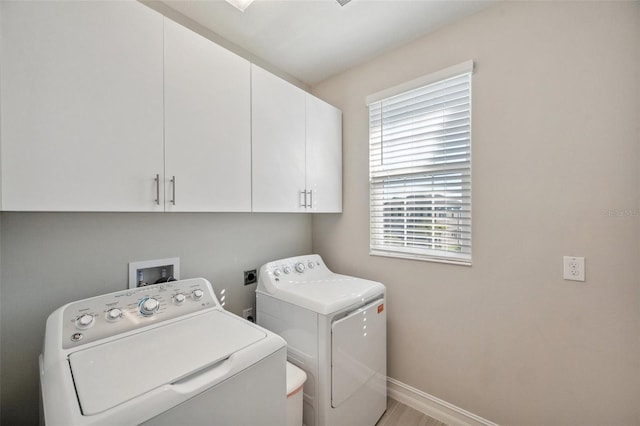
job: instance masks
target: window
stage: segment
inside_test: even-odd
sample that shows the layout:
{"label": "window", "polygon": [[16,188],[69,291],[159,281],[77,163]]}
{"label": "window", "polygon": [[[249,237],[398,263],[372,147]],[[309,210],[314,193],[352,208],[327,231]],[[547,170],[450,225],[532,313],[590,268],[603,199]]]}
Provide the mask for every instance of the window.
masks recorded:
{"label": "window", "polygon": [[474,62],[469,61],[464,63],[367,97],[369,110],[370,166],[370,253],[376,255],[471,264],[471,77]]}

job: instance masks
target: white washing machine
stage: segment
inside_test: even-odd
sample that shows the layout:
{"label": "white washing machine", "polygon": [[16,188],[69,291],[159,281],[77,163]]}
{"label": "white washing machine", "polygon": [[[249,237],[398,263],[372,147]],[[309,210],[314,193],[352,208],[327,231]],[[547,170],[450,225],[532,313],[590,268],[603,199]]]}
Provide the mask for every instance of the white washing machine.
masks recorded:
{"label": "white washing machine", "polygon": [[67,304],[54,311],[47,320],[43,352],[40,357],[42,417],[46,425],[163,425],[280,426],[286,423],[286,344],[282,338],[224,310],[217,301],[210,283],[204,279],[189,279],[116,292]]}
{"label": "white washing machine", "polygon": [[307,426],[374,426],[386,409],[386,324],[385,287],[381,283],[333,273],[324,263],[319,255],[308,255],[274,261],[261,266],[256,292],[258,324],[280,335],[288,342],[288,361],[304,370],[307,375],[304,391],[303,423]]}

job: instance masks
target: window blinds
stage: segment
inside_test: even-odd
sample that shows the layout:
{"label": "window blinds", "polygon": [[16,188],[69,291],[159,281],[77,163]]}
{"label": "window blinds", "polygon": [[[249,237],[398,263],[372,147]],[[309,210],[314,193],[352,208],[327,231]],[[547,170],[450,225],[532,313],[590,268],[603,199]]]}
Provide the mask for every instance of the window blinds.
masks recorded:
{"label": "window blinds", "polygon": [[447,261],[469,264],[471,260],[471,70],[381,99],[369,103],[370,137],[370,249],[372,254]]}

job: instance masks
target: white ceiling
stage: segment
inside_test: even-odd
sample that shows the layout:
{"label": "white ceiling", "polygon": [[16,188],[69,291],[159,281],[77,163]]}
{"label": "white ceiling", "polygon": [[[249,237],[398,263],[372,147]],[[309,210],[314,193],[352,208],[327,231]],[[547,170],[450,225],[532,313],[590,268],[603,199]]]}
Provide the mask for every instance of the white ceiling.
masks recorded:
{"label": "white ceiling", "polygon": [[405,44],[458,19],[476,12],[492,4],[497,0],[353,0],[342,8],[335,0],[256,0],[243,13],[223,0],[165,0],[164,4],[193,20],[246,51],[310,86],[316,83],[374,57],[383,52]]}

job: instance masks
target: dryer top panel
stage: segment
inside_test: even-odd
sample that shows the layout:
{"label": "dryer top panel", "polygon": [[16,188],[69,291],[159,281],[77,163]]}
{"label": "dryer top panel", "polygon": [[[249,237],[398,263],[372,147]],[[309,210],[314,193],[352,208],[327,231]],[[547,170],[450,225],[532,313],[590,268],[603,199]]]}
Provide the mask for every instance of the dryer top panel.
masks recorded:
{"label": "dryer top panel", "polygon": [[328,269],[318,254],[283,259],[267,263],[261,267],[256,291],[313,311],[326,316],[354,305],[362,303],[374,297],[385,293],[385,286],[381,283],[334,273]]}

